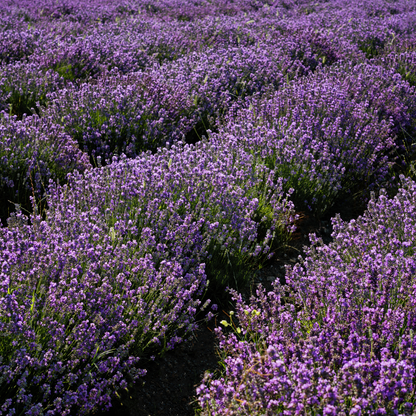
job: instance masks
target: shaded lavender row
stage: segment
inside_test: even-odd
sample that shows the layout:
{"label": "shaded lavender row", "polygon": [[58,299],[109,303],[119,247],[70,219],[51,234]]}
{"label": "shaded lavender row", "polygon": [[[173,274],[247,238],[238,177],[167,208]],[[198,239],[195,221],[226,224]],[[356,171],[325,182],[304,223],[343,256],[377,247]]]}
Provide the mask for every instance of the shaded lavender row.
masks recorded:
{"label": "shaded lavender row", "polygon": [[224,373],[218,378],[208,374],[197,391],[203,415],[298,415],[305,414],[340,415],[410,415],[414,414],[415,400],[414,396],[416,359],[415,251],[416,183],[402,176],[402,187],[394,198],[389,200],[384,192],[377,198],[372,198],[363,216],[346,223],[338,217],[333,219],[333,242],[326,246],[311,234],[312,247],[307,250],[306,257],[286,272],[287,286],[275,285],[274,291],[267,293],[261,287],[249,303],[244,302],[238,292],[232,292],[236,305],[236,316],[234,322],[221,322],[225,327],[232,326],[233,332],[218,329]]}
{"label": "shaded lavender row", "polygon": [[[139,361],[181,342],[196,326],[194,319],[205,290],[224,290],[225,286],[243,287],[250,267],[272,254],[271,247],[285,240],[295,218],[292,204],[273,180],[274,174],[246,152],[213,142],[190,146],[181,146],[142,155],[135,159],[122,158],[103,168],[72,174],[68,185],[58,186],[51,181],[46,222],[35,216],[31,217],[32,226],[25,225],[27,218],[19,213],[8,219],[8,228],[1,228],[1,291],[0,306],[2,339],[0,344],[2,357],[0,387],[3,414],[86,414],[93,409],[108,408],[116,391],[144,374]],[[235,273],[239,267],[246,273],[234,282],[235,274],[225,276],[223,270],[228,263]]]}

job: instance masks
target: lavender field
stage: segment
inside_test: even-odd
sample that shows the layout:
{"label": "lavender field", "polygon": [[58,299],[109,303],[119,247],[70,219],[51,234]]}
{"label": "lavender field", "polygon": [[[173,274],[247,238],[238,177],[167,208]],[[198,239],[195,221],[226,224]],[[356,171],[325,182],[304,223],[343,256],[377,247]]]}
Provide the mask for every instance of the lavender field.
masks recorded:
{"label": "lavender field", "polygon": [[[216,321],[219,370],[206,373],[194,393],[198,415],[416,415],[416,3],[412,0],[0,0],[0,415],[88,415],[108,411],[123,391],[146,378],[145,362],[154,361],[186,341],[202,323]],[[251,297],[252,275],[287,250],[303,217],[332,220],[332,243],[309,234],[310,245],[269,291],[260,285]],[[335,214],[344,203],[363,206],[363,214],[348,221]],[[214,319],[222,308],[228,312],[229,320]]]}

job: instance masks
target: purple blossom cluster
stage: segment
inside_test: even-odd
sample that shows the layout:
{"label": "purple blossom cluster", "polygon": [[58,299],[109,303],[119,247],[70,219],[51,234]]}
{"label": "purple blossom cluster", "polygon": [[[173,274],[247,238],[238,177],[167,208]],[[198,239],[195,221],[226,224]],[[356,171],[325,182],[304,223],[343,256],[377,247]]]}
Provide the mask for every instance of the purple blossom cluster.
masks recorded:
{"label": "purple blossom cluster", "polygon": [[[275,181],[275,174],[252,155],[237,146],[212,140],[191,145],[177,144],[169,148],[161,148],[154,154],[147,152],[134,159],[122,158],[113,160],[112,164],[100,169],[94,169],[83,175],[73,172],[68,184],[63,187],[50,186],[48,201],[48,222],[52,222],[55,215],[64,215],[70,205],[81,212],[96,209],[107,219],[106,223],[120,238],[137,239],[142,242],[144,253],[151,253],[155,262],[175,258],[186,270],[207,262],[208,274],[224,270],[210,270],[216,264],[210,259],[218,254],[225,263],[232,262],[235,267],[242,261],[245,266],[254,257],[271,257],[273,243],[281,243],[293,229],[295,217],[293,204],[290,200],[290,192],[285,194],[282,190],[282,181]],[[237,286],[231,281],[226,281],[228,286]]]}
{"label": "purple blossom cluster", "polygon": [[31,0],[25,0],[19,1],[15,0],[11,0],[3,3],[0,7],[0,14],[7,16],[13,16],[13,20],[19,22],[27,22],[44,24],[49,25],[55,22],[63,22],[68,23],[75,22],[79,22],[83,24],[88,24],[92,22],[104,22],[122,18],[122,17],[141,13],[140,3],[133,2],[126,0],[122,0],[115,3],[110,0],[74,0],[70,1],[60,0],[56,1],[52,0],[41,0],[35,3]]}
{"label": "purple blossom cluster", "polygon": [[393,68],[395,71],[401,75],[403,79],[413,86],[416,86],[416,50],[399,53],[393,53],[379,59],[380,64],[389,68]]}
{"label": "purple blossom cluster", "polygon": [[40,34],[36,31],[23,31],[19,28],[14,29],[4,30],[3,29],[0,47],[0,61],[6,63],[13,62],[27,57],[32,54],[35,49],[38,45]]}
{"label": "purple blossom cluster", "polygon": [[236,303],[236,320],[230,323],[223,321],[224,326],[233,326],[234,332],[228,333],[218,329],[222,360],[225,366],[224,374],[217,378],[208,373],[198,391],[198,396],[205,415],[294,415],[309,414],[332,415],[414,415],[414,400],[416,355],[415,254],[416,183],[402,176],[402,187],[394,198],[389,199],[383,191],[378,198],[372,198],[365,213],[357,219],[346,223],[338,217],[333,219],[333,242],[325,246],[314,234],[310,236],[312,245],[300,262],[286,271],[287,286],[275,284],[274,291],[267,293],[261,287],[248,303],[243,301],[241,295],[234,291],[233,296]]}
{"label": "purple blossom cluster", "polygon": [[152,29],[156,30],[151,23],[144,19],[139,20],[131,19],[126,22],[108,23],[104,26],[87,28],[74,24],[62,27],[58,26],[54,27],[55,37],[46,42],[37,52],[30,57],[30,61],[35,62],[40,68],[54,70],[68,80],[86,79],[97,76],[116,67],[124,73],[145,68],[152,60],[153,56],[146,51],[157,42],[157,39],[149,39]]}
{"label": "purple blossom cluster", "polygon": [[188,84],[189,94],[193,99],[197,107],[195,111],[199,116],[206,130],[210,127],[214,127],[224,117],[231,105],[241,105],[244,99],[255,94],[266,94],[277,89],[286,82],[307,73],[309,68],[304,66],[298,59],[290,57],[281,45],[273,42],[265,43],[259,41],[254,45],[220,48],[201,53],[194,53],[179,59],[163,67],[168,77],[184,85]]}
{"label": "purple blossom cluster", "polygon": [[[145,374],[143,362],[150,356],[174,347],[196,328],[196,314],[231,287],[237,316],[233,334],[219,331],[224,372],[219,378],[208,375],[198,391],[202,414],[414,414],[414,229],[415,183],[404,177],[397,197],[389,199],[383,190],[378,198],[369,194],[385,187],[392,197],[398,171],[410,173],[415,160],[416,108],[415,50],[416,6],[413,0],[329,0],[143,0],[21,0],[0,3],[0,216],[6,226],[0,228],[0,415],[54,415],[85,414],[110,407],[114,393]],[[250,273],[274,255],[289,239],[299,212],[308,209],[318,218],[326,214],[347,195],[361,195],[369,204],[365,215],[349,223],[334,218],[333,244],[319,245],[315,237],[305,259],[286,272],[287,285],[267,294],[261,289],[248,303],[241,293],[250,282]],[[21,213],[33,206],[33,215]]]}

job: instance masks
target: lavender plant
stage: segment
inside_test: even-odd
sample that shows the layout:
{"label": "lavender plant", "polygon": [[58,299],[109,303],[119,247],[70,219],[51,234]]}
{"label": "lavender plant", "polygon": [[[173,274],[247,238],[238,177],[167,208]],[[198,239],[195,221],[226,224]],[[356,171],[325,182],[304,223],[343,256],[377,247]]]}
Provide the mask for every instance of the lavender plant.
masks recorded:
{"label": "lavender plant", "polygon": [[110,0],[87,0],[66,1],[60,0],[56,1],[46,0],[41,0],[35,4],[30,0],[23,0],[21,1],[11,0],[2,7],[8,15],[14,14],[28,21],[38,24],[49,24],[57,22],[62,22],[66,23],[79,22],[84,25],[94,23],[98,23],[117,20],[125,16],[140,14],[141,10],[140,4],[125,0],[115,3]]}
{"label": "lavender plant", "polygon": [[130,157],[136,156],[143,150],[154,150],[159,146],[181,139],[192,126],[192,113],[193,103],[185,88],[180,85],[175,85],[158,71],[151,73],[136,73],[125,75],[116,74],[98,79],[96,83],[84,83],[79,88],[72,87],[48,94],[49,106],[41,114],[50,117],[57,123],[62,125],[65,131],[79,143],[81,149],[88,153],[95,164],[98,156],[102,158],[102,163],[107,163],[115,155],[123,153]]}
{"label": "lavender plant", "polygon": [[[174,258],[186,271],[200,263],[206,263],[211,286],[222,288],[228,286],[244,288],[249,282],[249,269],[258,265],[260,260],[272,256],[272,248],[286,243],[289,234],[293,229],[295,214],[289,196],[282,192],[281,182],[274,182],[274,173],[255,160],[251,155],[230,144],[213,142],[201,143],[196,146],[179,144],[169,149],[160,150],[155,154],[148,153],[131,160],[127,159],[116,160],[105,169],[93,171],[86,176],[73,175],[68,188],[51,190],[52,195],[49,201],[49,217],[55,212],[65,213],[67,204],[76,206],[82,211],[98,207],[102,216],[107,218],[108,227],[120,232],[124,238],[137,239],[151,253],[155,262]],[[60,203],[60,194],[65,195]]]}
{"label": "lavender plant", "polygon": [[31,55],[37,46],[40,35],[39,31],[15,29],[14,28],[9,30],[3,30],[0,45],[0,63],[8,63],[20,60],[26,58]]}
{"label": "lavender plant", "polygon": [[397,414],[410,415],[414,413],[415,347],[415,330],[416,320],[414,299],[416,262],[414,258],[415,238],[416,183],[402,176],[402,187],[396,197],[389,200],[384,192],[377,198],[372,198],[364,215],[347,223],[338,217],[333,219],[333,243],[324,246],[315,236],[311,235],[312,248],[307,249],[306,257],[286,272],[287,287],[275,284],[274,291],[267,293],[261,288],[248,304],[243,301],[240,294],[233,292],[236,308],[235,332],[227,333],[218,328],[224,372],[218,378],[208,373],[197,391],[203,415],[271,415],[298,414],[351,415],[372,414],[376,415]]}
{"label": "lavender plant", "polygon": [[398,53],[392,53],[387,56],[380,59],[380,62],[387,67],[392,68],[401,75],[403,79],[413,86],[416,86],[415,64],[416,60],[416,51],[410,51],[397,54]]}
{"label": "lavender plant", "polygon": [[250,106],[230,112],[228,120],[213,137],[235,138],[259,153],[267,165],[278,172],[278,176],[286,179],[286,186],[295,189],[293,197],[299,207],[307,207],[320,216],[346,191],[351,193],[357,183],[363,189],[374,188],[377,183],[386,181],[394,159],[392,152],[401,143],[397,136],[407,129],[412,132],[415,115],[414,89],[396,73],[365,64],[351,67],[344,65],[334,66],[298,80],[274,94],[272,98],[267,97],[251,100]]}
{"label": "lavender plant", "polygon": [[74,171],[83,172],[91,167],[87,155],[80,151],[77,144],[58,126],[53,124],[50,119],[36,116],[24,117],[20,120],[3,112],[0,116],[0,196],[2,201],[1,212],[1,218],[6,219],[14,204],[22,205],[26,210],[31,208],[30,196],[35,196],[39,201],[43,198],[48,186],[50,179],[65,183],[67,174]]}
{"label": "lavender plant", "polygon": [[198,54],[194,53],[163,66],[163,70],[168,78],[187,86],[196,106],[194,111],[200,119],[194,129],[194,134],[187,137],[188,142],[195,142],[210,129],[215,129],[218,123],[227,113],[230,107],[236,103],[240,104],[248,97],[254,94],[265,94],[278,88],[289,80],[308,72],[308,68],[304,67],[299,61],[288,56],[278,45],[273,43],[267,44],[258,42],[255,46],[220,48],[215,52],[211,51]]}
{"label": "lavender plant", "polygon": [[68,81],[87,80],[92,77],[97,77],[111,69],[118,68],[124,72],[128,72],[133,70],[137,71],[144,68],[149,63],[149,59],[141,45],[136,43],[129,44],[126,40],[130,37],[126,33],[116,36],[107,26],[105,32],[100,28],[90,33],[75,34],[71,36],[62,36],[49,42],[35,55],[30,59],[46,70],[51,68]]}
{"label": "lavender plant", "polygon": [[24,113],[28,115],[39,112],[39,106],[45,106],[47,103],[46,94],[58,90],[64,86],[63,78],[59,76],[56,72],[49,70],[45,72],[39,69],[36,64],[30,63],[17,62],[12,64],[6,65],[0,68],[0,109],[9,112],[10,115],[17,115],[20,119]]}
{"label": "lavender plant", "polygon": [[192,319],[200,302],[194,299],[201,295],[205,285],[203,264],[187,274],[176,261],[162,261],[157,268],[151,257],[141,251],[136,241],[126,241],[120,245],[114,238],[114,231],[105,226],[105,219],[99,217],[97,209],[83,215],[74,210],[66,212],[61,224],[57,221],[51,226],[39,217],[31,217],[33,226],[23,225],[25,218],[20,214],[16,214],[8,229],[1,229],[2,288],[0,294],[2,375],[0,379],[1,411],[7,414],[88,414],[95,409],[108,409],[111,405],[111,399],[118,391],[146,373],[137,366],[139,359],[161,350],[156,345],[169,349],[182,340],[182,336],[195,328]]}

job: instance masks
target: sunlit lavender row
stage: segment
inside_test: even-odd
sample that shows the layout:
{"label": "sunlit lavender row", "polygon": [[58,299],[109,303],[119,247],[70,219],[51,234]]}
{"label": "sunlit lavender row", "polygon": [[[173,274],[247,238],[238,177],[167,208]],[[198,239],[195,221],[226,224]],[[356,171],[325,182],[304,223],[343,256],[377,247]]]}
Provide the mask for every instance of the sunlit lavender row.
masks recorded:
{"label": "sunlit lavender row", "polygon": [[[315,1],[276,0],[56,1],[9,0],[0,5],[0,287],[0,415],[83,415],[110,408],[118,392],[146,375],[145,363],[187,339],[202,318],[214,316],[218,303],[228,304],[227,293],[233,298],[235,314],[217,330],[223,373],[208,374],[196,392],[202,415],[315,415],[414,414],[416,372],[414,298],[414,234],[416,186],[412,180],[416,146],[416,5],[411,0]],[[369,206],[363,216],[348,223],[333,218],[333,244],[322,245],[311,235],[312,247],[296,266],[287,269],[285,287],[276,282],[273,293],[260,289],[249,302],[243,295],[250,287],[252,273],[285,250],[301,214],[322,218],[346,200]]]}

